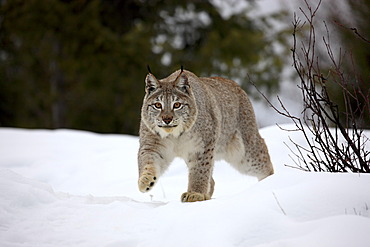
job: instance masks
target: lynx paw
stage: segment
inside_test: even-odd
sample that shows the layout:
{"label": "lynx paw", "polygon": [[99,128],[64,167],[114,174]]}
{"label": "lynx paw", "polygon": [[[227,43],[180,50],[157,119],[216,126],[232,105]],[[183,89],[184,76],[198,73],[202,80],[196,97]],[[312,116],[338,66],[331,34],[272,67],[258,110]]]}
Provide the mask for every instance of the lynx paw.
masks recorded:
{"label": "lynx paw", "polygon": [[152,189],[152,188],[155,184],[157,178],[155,175],[154,169],[149,168],[145,167],[147,168],[144,168],[144,172],[142,174],[139,178],[138,185],[140,191],[144,193],[145,192],[147,192]]}
{"label": "lynx paw", "polygon": [[186,192],[182,194],[181,199],[182,202],[192,202],[208,200],[210,199],[210,197],[209,195],[195,192]]}

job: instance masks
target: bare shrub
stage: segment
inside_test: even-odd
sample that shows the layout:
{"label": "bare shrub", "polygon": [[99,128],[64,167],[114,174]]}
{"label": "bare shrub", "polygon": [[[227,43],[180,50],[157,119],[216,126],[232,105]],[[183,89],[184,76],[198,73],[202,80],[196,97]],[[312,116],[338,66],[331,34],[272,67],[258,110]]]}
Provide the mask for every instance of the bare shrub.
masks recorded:
{"label": "bare shrub", "polygon": [[[297,168],[307,171],[347,172],[370,173],[370,163],[369,152],[366,147],[369,138],[365,136],[361,119],[367,114],[370,114],[369,91],[365,92],[360,87],[361,83],[365,83],[360,76],[356,74],[355,66],[353,62],[351,71],[345,71],[342,61],[346,57],[351,56],[340,49],[338,54],[334,54],[331,47],[329,30],[325,22],[323,22],[326,32],[322,39],[326,56],[325,58],[317,55],[318,46],[314,19],[322,1],[314,8],[305,0],[305,8],[300,8],[303,21],[295,14],[293,21],[293,45],[292,50],[293,65],[299,80],[298,86],[303,96],[303,108],[302,116],[295,116],[290,113],[278,96],[281,109],[271,104],[265,96],[264,97],[273,108],[280,114],[292,120],[298,130],[303,133],[307,146],[303,146],[291,140],[295,147],[292,151],[295,157],[294,161]],[[331,97],[327,87],[330,83],[342,89],[345,111],[341,111],[337,103]],[[368,40],[358,33],[357,28],[352,28],[354,36],[356,35],[369,45]],[[299,35],[307,31],[306,35]],[[344,119],[340,114],[345,114]]]}

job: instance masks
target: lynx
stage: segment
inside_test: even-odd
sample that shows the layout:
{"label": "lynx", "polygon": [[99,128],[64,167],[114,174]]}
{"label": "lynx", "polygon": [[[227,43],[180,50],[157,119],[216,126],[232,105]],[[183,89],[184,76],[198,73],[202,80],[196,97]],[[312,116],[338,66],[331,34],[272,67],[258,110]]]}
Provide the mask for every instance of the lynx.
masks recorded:
{"label": "lynx", "polygon": [[176,157],[184,159],[188,167],[188,189],[181,197],[181,202],[190,202],[201,201],[210,199],[213,193],[215,184],[212,175],[215,160],[223,159],[229,163],[241,173],[255,176],[261,180],[274,173],[266,145],[264,141],[259,134],[253,109],[247,95],[238,84],[233,81],[219,77],[202,78],[182,68],[164,79],[157,80],[150,70],[146,78],[146,94],[144,98],[141,113],[140,136],[140,147],[138,153],[138,162],[139,174],[138,187],[141,192],[148,192],[155,184],[160,176],[165,172],[172,160]]}

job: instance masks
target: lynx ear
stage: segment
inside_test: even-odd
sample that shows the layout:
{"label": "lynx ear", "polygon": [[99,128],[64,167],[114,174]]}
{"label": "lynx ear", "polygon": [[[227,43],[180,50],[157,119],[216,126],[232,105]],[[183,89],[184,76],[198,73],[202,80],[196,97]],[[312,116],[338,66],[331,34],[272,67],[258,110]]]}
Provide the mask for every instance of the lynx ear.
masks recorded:
{"label": "lynx ear", "polygon": [[155,76],[150,73],[146,76],[145,83],[146,81],[146,85],[145,89],[147,94],[149,94],[153,92],[157,89],[159,85],[158,81],[155,77]]}
{"label": "lynx ear", "polygon": [[189,94],[190,85],[189,84],[188,78],[184,71],[182,70],[180,74],[177,78],[175,82],[176,86],[177,87],[182,91],[188,94]]}

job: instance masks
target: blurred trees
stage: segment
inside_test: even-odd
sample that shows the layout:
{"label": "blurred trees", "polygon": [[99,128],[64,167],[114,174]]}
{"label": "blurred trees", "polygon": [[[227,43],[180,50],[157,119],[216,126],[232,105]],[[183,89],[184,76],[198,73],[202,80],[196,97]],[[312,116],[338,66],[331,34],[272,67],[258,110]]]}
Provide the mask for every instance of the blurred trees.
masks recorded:
{"label": "blurred trees", "polygon": [[277,88],[284,60],[273,47],[272,42],[279,41],[284,44],[283,32],[266,32],[272,21],[280,18],[282,14],[266,17],[250,17],[249,13],[254,9],[253,4],[238,12],[226,17],[221,15],[222,9],[208,1],[113,0],[109,1],[97,0],[14,0],[0,2],[0,126],[40,128],[73,128],[95,131],[137,134],[147,63],[151,66],[153,73],[159,78],[167,76],[182,65],[199,75],[206,76],[218,74],[236,79],[243,79],[250,73],[256,83],[269,89]]}
{"label": "blurred trees", "polygon": [[[342,49],[334,55],[338,57],[339,64],[344,72],[341,76],[348,80],[348,85],[345,85],[350,92],[354,97],[350,98],[349,103],[353,109],[356,119],[357,127],[370,129],[370,111],[362,111],[362,109],[370,109],[370,101],[369,97],[370,93],[370,24],[368,16],[370,12],[370,0],[365,0],[353,1],[347,0],[343,3],[346,8],[342,11],[338,11],[337,8],[329,7],[328,15],[332,23],[331,30],[338,34],[336,42]],[[344,94],[343,89],[333,84],[328,84],[329,92],[339,104],[340,110],[346,114],[340,115],[344,124],[348,119],[348,107],[346,107],[347,102],[344,100]],[[353,126],[347,126],[351,128]]]}

